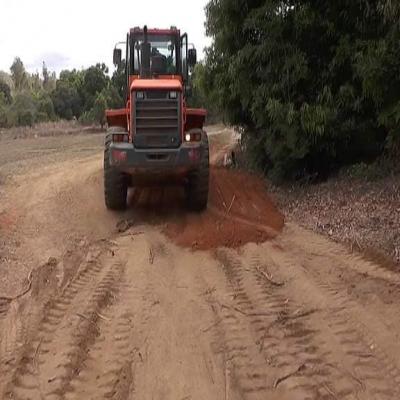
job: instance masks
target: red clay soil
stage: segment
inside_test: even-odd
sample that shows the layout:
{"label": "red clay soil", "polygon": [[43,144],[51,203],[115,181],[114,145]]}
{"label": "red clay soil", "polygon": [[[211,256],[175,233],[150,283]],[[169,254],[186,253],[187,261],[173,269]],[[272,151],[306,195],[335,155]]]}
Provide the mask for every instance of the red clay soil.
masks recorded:
{"label": "red clay soil", "polygon": [[284,223],[284,218],[270,199],[266,191],[264,182],[256,176],[243,172],[213,167],[211,171],[209,206],[207,210],[200,214],[181,214],[166,224],[164,231],[176,244],[203,250],[215,248],[220,246],[231,247],[238,247],[250,242],[260,243],[275,236],[282,230]]}

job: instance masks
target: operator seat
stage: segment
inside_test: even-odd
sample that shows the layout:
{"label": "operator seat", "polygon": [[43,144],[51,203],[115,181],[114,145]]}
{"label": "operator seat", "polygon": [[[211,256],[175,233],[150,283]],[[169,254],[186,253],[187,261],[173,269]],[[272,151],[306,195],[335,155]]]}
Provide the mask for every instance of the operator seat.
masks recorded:
{"label": "operator seat", "polygon": [[151,56],[151,70],[152,74],[166,74],[167,72],[167,60],[165,56],[160,54],[156,55]]}

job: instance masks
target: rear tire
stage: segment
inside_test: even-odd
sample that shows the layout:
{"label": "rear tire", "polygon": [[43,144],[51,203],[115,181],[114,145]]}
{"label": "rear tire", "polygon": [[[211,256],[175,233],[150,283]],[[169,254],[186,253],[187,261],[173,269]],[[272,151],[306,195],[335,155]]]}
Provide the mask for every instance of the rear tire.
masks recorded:
{"label": "rear tire", "polygon": [[127,192],[128,188],[126,175],[110,164],[110,145],[112,142],[112,134],[116,130],[112,128],[108,130],[105,141],[104,158],[104,190],[105,204],[108,209],[115,210],[122,210],[126,209],[127,203]]}
{"label": "rear tire", "polygon": [[193,211],[201,212],[207,208],[209,187],[209,145],[207,133],[203,131],[203,143],[204,145],[203,149],[200,163],[198,168],[190,173],[188,178],[188,182],[186,188],[186,192],[188,207]]}

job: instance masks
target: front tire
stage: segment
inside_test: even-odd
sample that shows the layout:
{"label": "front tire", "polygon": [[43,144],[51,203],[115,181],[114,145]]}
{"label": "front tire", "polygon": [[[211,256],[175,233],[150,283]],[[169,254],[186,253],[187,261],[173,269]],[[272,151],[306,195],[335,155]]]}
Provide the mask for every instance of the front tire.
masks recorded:
{"label": "front tire", "polygon": [[204,145],[199,166],[198,168],[190,173],[188,178],[188,182],[186,188],[186,192],[188,207],[193,211],[199,212],[204,210],[207,208],[209,188],[209,145],[207,133],[203,131],[203,141]]}
{"label": "front tire", "polygon": [[112,142],[112,133],[108,131],[105,142],[104,157],[104,192],[105,204],[108,209],[115,210],[122,210],[126,209],[127,203],[127,192],[128,188],[126,175],[110,164],[110,145]]}

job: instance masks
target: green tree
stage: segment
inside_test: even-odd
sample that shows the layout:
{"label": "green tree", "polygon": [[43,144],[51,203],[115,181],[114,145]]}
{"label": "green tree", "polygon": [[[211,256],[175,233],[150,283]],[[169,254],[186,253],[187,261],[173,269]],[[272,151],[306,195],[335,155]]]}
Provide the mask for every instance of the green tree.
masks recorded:
{"label": "green tree", "polygon": [[115,109],[120,108],[125,106],[124,101],[122,97],[120,95],[117,88],[113,85],[109,83],[106,88],[104,88],[101,92],[105,99],[107,104],[107,108]]}
{"label": "green tree", "polygon": [[26,92],[16,93],[13,103],[9,109],[7,116],[9,126],[32,126],[36,122],[37,110],[37,105],[34,98],[30,94]]}
{"label": "green tree", "polygon": [[113,73],[111,80],[112,84],[116,89],[118,92],[120,98],[124,100],[126,99],[127,79],[126,80],[125,69],[125,60],[122,60],[121,64],[117,66],[117,67]]}
{"label": "green tree", "polygon": [[49,72],[45,62],[43,60],[42,66],[42,70],[43,86],[45,89],[48,84],[50,79],[50,77]]}
{"label": "green tree", "polygon": [[0,95],[1,93],[4,97],[4,101],[6,104],[10,104],[12,102],[11,89],[9,85],[5,82],[1,80],[0,81]]}
{"label": "green tree", "polygon": [[14,87],[16,91],[20,91],[27,88],[28,82],[28,77],[24,67],[23,63],[19,57],[16,57],[11,67],[10,68],[12,78],[14,83]]}
{"label": "green tree", "polygon": [[106,120],[105,119],[105,111],[107,107],[107,99],[104,93],[99,93],[96,97],[92,110],[92,113],[94,121],[95,121],[101,125],[101,128],[103,128],[105,124]]}
{"label": "green tree", "polygon": [[276,178],[298,178],[318,173],[320,177],[343,164],[372,159],[382,152],[389,133],[396,129],[400,114],[399,100],[400,66],[399,27],[395,17],[398,11],[397,2],[366,0],[356,2],[348,0],[323,1],[299,0],[210,0],[206,8],[208,35],[213,38],[213,43],[206,53],[206,66],[201,83],[203,92],[222,113],[227,122],[245,127],[245,139],[253,157],[254,162]]}
{"label": "green tree", "polygon": [[187,100],[189,107],[201,107],[207,109],[207,118],[208,122],[219,122],[221,119],[218,110],[217,102],[215,98],[213,98],[214,90],[208,86],[210,80],[208,76],[208,70],[203,62],[199,62],[194,68],[191,77],[191,88],[192,86],[191,94]]}
{"label": "green tree", "polygon": [[106,121],[105,114],[106,109],[113,108],[118,108],[123,106],[123,101],[120,97],[117,90],[113,85],[109,84],[109,85],[96,95],[96,98],[93,106],[90,110],[83,113],[80,119],[81,122],[85,124],[90,123],[98,123],[103,128]]}
{"label": "green tree", "polygon": [[0,128],[4,128],[7,127],[7,121],[8,107],[8,103],[6,98],[3,92],[0,91]]}
{"label": "green tree", "polygon": [[36,73],[29,76],[28,77],[28,85],[31,92],[36,93],[40,92],[41,91],[43,87],[43,83],[42,80],[41,80],[38,72],[36,72]]}
{"label": "green tree", "polygon": [[400,14],[400,3],[396,0],[384,0],[384,1],[380,3],[380,5],[386,18],[390,21],[397,23],[399,22]]}
{"label": "green tree", "polygon": [[74,69],[72,70],[64,70],[60,72],[60,75],[59,80],[65,82],[66,82],[73,86],[79,91],[79,89],[83,86],[83,82],[85,74],[84,70],[79,71],[79,70]]}
{"label": "green tree", "polygon": [[56,119],[56,116],[53,102],[51,97],[49,93],[43,89],[35,95],[35,100],[37,107],[37,111],[36,122],[52,121]]}
{"label": "green tree", "polygon": [[82,104],[81,99],[75,86],[67,81],[63,80],[59,80],[56,85],[56,89],[51,93],[51,97],[54,107],[55,113],[60,117],[69,120],[74,117],[79,118],[82,112]]}
{"label": "green tree", "polygon": [[107,87],[109,81],[109,77],[107,76],[108,70],[105,64],[96,64],[96,66],[89,67],[85,72],[82,84],[82,91],[84,102],[84,110],[89,110],[93,107],[95,100],[97,96],[103,89]]}
{"label": "green tree", "polygon": [[56,76],[54,72],[50,73],[47,67],[45,62],[43,60],[42,69],[42,77],[43,81],[42,85],[44,89],[48,92],[50,92],[55,89],[56,85]]}
{"label": "green tree", "polygon": [[5,83],[13,90],[13,81],[11,75],[5,72],[0,70],[0,81],[4,82]]}

